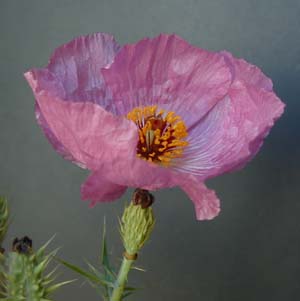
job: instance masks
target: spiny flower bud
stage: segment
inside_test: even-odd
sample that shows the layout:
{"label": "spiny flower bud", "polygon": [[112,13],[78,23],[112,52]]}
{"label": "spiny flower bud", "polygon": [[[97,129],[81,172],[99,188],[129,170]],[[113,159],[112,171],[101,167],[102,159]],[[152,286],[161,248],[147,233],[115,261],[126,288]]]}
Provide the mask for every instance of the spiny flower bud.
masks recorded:
{"label": "spiny flower bud", "polygon": [[4,254],[5,250],[2,246],[2,244],[7,232],[9,223],[9,215],[8,204],[7,200],[4,196],[0,196],[0,298],[4,297],[4,293],[3,293],[5,289],[4,284],[4,268],[5,258]]}
{"label": "spiny flower bud", "polygon": [[7,201],[6,197],[0,196],[0,247],[4,239],[8,228],[9,220],[9,213]]}
{"label": "spiny flower bud", "polygon": [[134,193],[132,202],[125,209],[121,221],[121,232],[124,246],[126,251],[125,256],[130,257],[130,259],[135,259],[138,252],[143,246],[149,238],[155,224],[155,220],[152,208],[148,205],[153,203],[153,197],[148,191],[144,190],[138,190]]}
{"label": "spiny flower bud", "polygon": [[50,295],[56,290],[68,282],[56,283],[52,284],[55,277],[55,271],[51,271],[46,275],[46,270],[53,256],[55,256],[56,250],[46,255],[45,250],[48,244],[48,242],[38,250],[34,252],[32,249],[32,240],[26,236],[20,239],[16,238],[13,242],[13,251],[8,253],[5,259],[5,267],[2,271],[3,277],[3,285],[4,291],[1,292],[1,300],[6,301],[50,301]]}

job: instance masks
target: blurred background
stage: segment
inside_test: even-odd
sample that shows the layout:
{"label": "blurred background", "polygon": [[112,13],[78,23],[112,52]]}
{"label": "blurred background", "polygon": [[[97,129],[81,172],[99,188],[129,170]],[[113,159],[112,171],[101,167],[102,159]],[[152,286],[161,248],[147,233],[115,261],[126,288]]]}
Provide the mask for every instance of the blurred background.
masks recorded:
{"label": "blurred background", "polygon": [[[108,204],[100,204],[90,210],[88,204],[80,200],[80,186],[89,173],[62,159],[52,148],[37,125],[34,116],[34,100],[31,90],[23,78],[23,72],[32,67],[42,67],[46,65],[50,54],[56,47],[79,35],[100,31],[112,33],[120,44],[132,43],[146,36],[154,36],[162,32],[178,34],[194,45],[214,51],[227,49],[237,57],[241,57],[258,66],[273,80],[276,93],[287,105],[284,115],[276,124],[257,157],[244,170],[211,180],[207,185],[216,190],[222,202],[222,213],[211,222],[198,222],[195,218],[193,205],[184,193],[176,188],[157,192],[154,206],[157,222],[151,241],[140,254],[137,264],[146,269],[147,273],[132,271],[129,283],[144,288],[129,299],[133,301],[192,300],[211,301],[300,300],[300,187],[299,183],[300,155],[300,102],[300,0],[202,0],[134,0],[130,1],[102,0],[54,0],[50,1],[30,0],[0,0],[0,193],[8,196],[13,218],[5,247],[10,248],[13,237],[27,235],[34,239],[34,245],[38,247],[56,233],[52,248],[61,246],[60,257],[84,267],[86,259],[97,265],[103,220],[106,216],[109,249],[118,265],[122,250],[117,225],[126,200],[130,199],[131,189],[120,201]],[[101,300],[92,288],[80,279],[77,283],[69,285],[56,294],[56,300]],[[61,267],[62,279],[79,278],[74,274]]]}

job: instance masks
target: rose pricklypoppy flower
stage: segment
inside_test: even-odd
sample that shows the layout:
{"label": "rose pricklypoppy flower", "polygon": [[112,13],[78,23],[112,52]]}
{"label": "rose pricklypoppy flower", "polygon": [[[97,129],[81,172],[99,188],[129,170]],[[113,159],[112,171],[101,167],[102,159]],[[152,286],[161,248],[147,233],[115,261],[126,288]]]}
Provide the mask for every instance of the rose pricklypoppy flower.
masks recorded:
{"label": "rose pricklypoppy flower", "polygon": [[162,34],[154,38],[147,38],[133,44],[119,46],[111,35],[103,33],[97,33],[79,37],[57,49],[51,57],[46,68],[30,70],[24,74],[34,93],[36,101],[36,117],[46,136],[56,150],[65,158],[92,172],[81,188],[82,198],[90,200],[93,206],[96,202],[111,201],[121,196],[129,186],[150,190],[179,186],[186,192],[195,205],[198,220],[211,219],[219,213],[220,208],[219,201],[214,191],[207,188],[204,183],[206,179],[241,168],[257,153],[270,129],[283,112],[284,105],[272,90],[272,82],[256,67],[241,59],[237,59],[227,52],[210,52],[191,45],[178,36]]}

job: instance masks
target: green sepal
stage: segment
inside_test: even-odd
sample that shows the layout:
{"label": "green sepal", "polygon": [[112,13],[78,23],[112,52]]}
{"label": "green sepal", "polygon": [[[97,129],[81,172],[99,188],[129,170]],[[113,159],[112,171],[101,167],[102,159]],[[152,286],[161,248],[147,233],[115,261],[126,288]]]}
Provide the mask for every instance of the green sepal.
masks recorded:
{"label": "green sepal", "polygon": [[119,222],[120,224],[120,231],[123,243],[125,249],[128,254],[133,255],[139,252],[139,251],[144,245],[148,240],[153,229],[155,224],[155,220],[152,207],[142,208],[142,205],[136,205],[131,203],[127,206],[126,206],[121,219]]}

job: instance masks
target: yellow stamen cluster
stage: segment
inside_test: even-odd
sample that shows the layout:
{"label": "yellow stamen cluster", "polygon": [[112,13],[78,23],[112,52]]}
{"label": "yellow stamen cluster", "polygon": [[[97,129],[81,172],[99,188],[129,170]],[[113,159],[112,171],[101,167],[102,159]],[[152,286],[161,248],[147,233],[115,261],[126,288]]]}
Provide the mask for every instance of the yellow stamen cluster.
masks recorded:
{"label": "yellow stamen cluster", "polygon": [[188,142],[183,139],[187,137],[187,130],[185,125],[180,116],[176,116],[174,112],[165,112],[165,110],[158,110],[157,106],[149,106],[145,107],[137,107],[127,114],[127,118],[135,122],[139,130],[139,141],[137,147],[137,156],[149,161],[159,163],[166,166],[171,164],[172,159],[177,158],[182,156],[184,148],[188,145]]}

